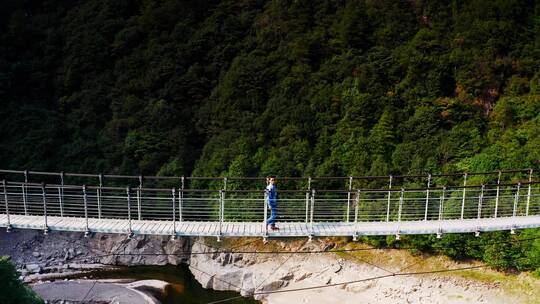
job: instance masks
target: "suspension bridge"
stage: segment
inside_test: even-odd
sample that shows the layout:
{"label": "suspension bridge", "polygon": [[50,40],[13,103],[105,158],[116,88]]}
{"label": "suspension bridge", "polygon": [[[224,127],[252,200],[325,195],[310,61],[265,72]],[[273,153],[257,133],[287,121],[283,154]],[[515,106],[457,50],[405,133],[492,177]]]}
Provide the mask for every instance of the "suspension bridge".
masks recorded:
{"label": "suspension bridge", "polygon": [[265,178],[243,177],[185,177],[139,176],[5,170],[0,170],[2,180],[0,191],[0,226],[8,229],[40,229],[46,233],[52,230],[108,233],[183,236],[240,237],[302,237],[384,235],[421,234],[470,233],[478,234],[485,231],[510,230],[540,227],[540,182],[536,181],[532,169],[488,172],[387,176],[311,177],[278,177],[278,225],[281,230],[273,231],[268,229],[265,222],[270,213],[265,202]]}

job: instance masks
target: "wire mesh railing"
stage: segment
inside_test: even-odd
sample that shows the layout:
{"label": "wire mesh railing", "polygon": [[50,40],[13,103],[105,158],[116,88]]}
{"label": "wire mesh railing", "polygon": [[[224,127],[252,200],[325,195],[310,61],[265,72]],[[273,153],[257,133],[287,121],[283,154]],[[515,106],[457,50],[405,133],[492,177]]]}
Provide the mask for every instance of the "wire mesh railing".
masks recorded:
{"label": "wire mesh railing", "polygon": [[[41,216],[47,224],[47,217],[82,218],[88,223],[89,219],[118,219],[132,221],[212,222],[217,223],[264,223],[269,215],[265,190],[223,190],[167,188],[116,187],[40,184],[3,181],[0,190],[0,214],[6,215],[8,227],[11,215]],[[425,188],[324,190],[278,190],[278,221],[312,225],[316,223],[346,223],[460,220],[540,215],[540,186],[536,181],[510,184],[485,184],[478,186],[433,187]]]}

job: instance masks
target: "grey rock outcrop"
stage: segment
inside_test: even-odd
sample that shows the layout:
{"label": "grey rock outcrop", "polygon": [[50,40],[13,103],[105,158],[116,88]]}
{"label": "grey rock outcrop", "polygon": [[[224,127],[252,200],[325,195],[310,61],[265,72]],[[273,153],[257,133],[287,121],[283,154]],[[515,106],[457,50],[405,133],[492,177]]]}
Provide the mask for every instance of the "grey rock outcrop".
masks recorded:
{"label": "grey rock outcrop", "polygon": [[172,240],[167,236],[150,236],[138,235],[128,239],[128,235],[112,234],[93,234],[85,238],[83,233],[75,232],[51,232],[45,237],[41,231],[31,230],[17,230],[10,233],[0,230],[0,255],[6,255],[14,258],[14,262],[25,280],[37,280],[41,278],[56,277],[55,273],[61,274],[74,273],[80,273],[89,269],[82,269],[73,265],[91,265],[90,269],[101,268],[103,264],[108,265],[130,266],[139,265],[160,265],[185,263],[189,260],[191,248],[191,240],[187,238],[179,238]]}

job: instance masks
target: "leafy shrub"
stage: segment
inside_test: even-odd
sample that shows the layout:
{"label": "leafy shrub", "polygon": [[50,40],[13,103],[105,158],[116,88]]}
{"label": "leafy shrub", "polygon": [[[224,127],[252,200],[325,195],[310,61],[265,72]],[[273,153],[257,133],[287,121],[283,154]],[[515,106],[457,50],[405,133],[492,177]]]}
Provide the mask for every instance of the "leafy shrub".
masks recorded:
{"label": "leafy shrub", "polygon": [[32,290],[21,282],[18,277],[19,276],[13,264],[9,261],[9,257],[2,256],[0,259],[0,303],[5,304],[31,304],[44,303],[44,301],[37,296]]}

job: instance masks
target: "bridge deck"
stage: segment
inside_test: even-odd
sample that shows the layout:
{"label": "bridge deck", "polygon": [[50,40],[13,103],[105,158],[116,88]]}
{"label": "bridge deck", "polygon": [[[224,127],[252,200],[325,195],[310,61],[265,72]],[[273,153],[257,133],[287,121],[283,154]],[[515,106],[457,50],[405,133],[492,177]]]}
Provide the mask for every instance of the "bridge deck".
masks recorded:
{"label": "bridge deck", "polygon": [[[522,216],[520,217],[511,217],[453,220],[427,221],[377,222],[360,222],[356,223],[338,222],[315,222],[311,225],[303,222],[285,222],[277,223],[281,230],[266,232],[262,223],[258,222],[225,222],[220,226],[220,222],[177,222],[174,226],[172,221],[161,221],[131,220],[131,231],[136,234],[168,235],[185,236],[227,236],[250,237],[262,236],[275,237],[330,236],[377,235],[408,234],[461,233],[471,232],[518,229],[540,227],[540,216]],[[87,230],[85,218],[71,217],[47,216],[47,227],[43,216],[19,215],[10,215],[11,227],[27,229],[45,229],[63,231],[79,231],[83,232]],[[99,219],[89,218],[88,223],[88,232],[117,233],[130,233],[130,222],[125,219]],[[0,227],[7,227],[7,214],[0,214]]]}

